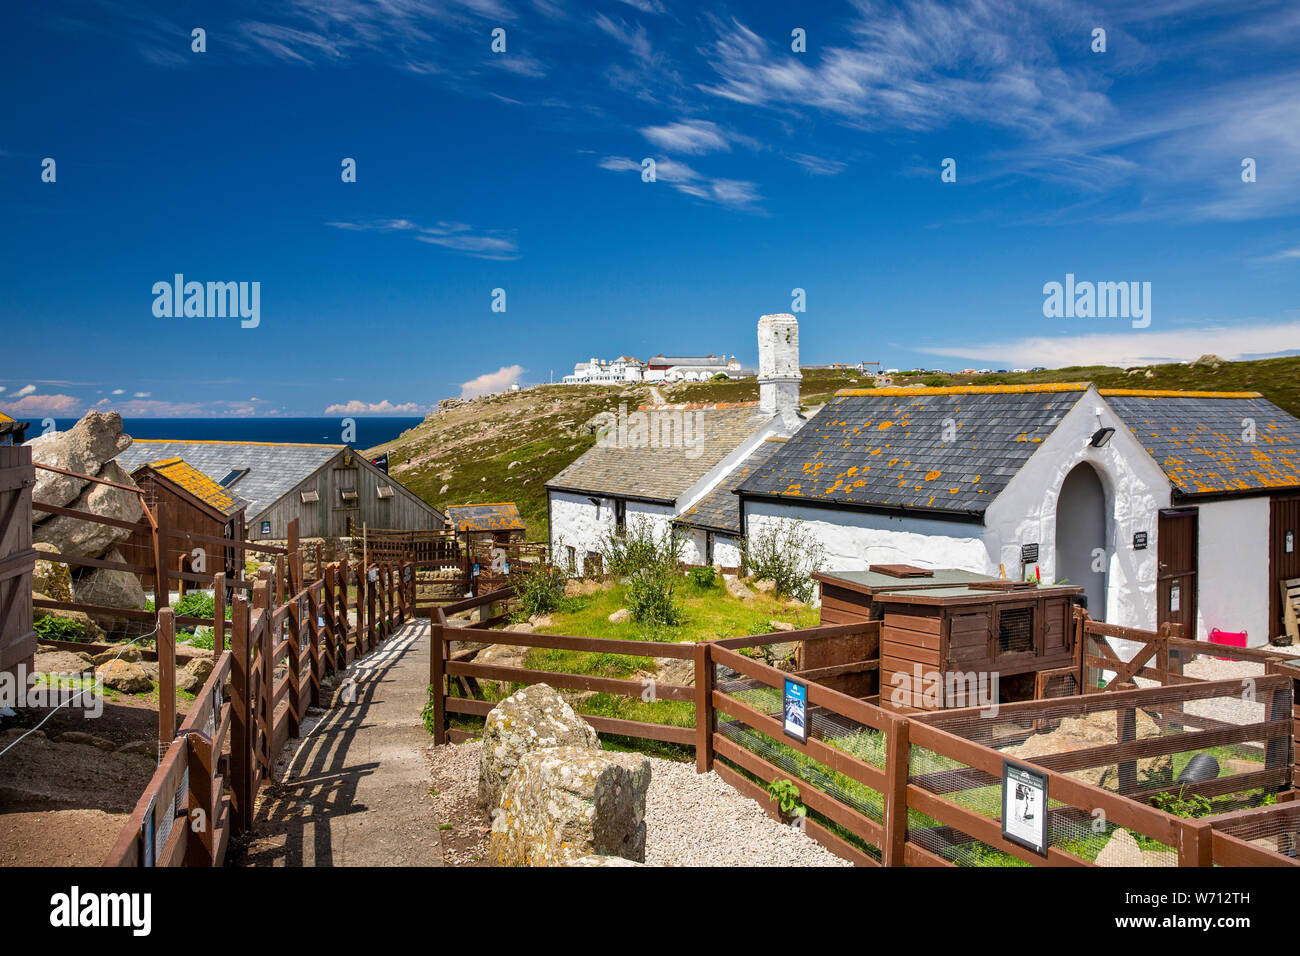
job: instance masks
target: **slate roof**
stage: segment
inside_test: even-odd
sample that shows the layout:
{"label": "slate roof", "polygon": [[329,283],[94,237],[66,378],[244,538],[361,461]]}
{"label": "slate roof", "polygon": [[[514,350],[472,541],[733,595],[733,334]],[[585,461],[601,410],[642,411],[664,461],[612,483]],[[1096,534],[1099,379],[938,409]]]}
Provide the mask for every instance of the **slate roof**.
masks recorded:
{"label": "slate roof", "polygon": [[741,530],[739,500],[735,490],[745,478],[756,469],[766,464],[782,447],[782,442],[764,441],[758,448],[677,519],[681,524],[739,535]]}
{"label": "slate roof", "polygon": [[[1156,461],[1178,491],[1187,496],[1300,487],[1300,421],[1255,393],[1208,393],[1102,389],[1100,393]],[[1243,440],[1247,420],[1254,422],[1255,438],[1253,444]]]}
{"label": "slate roof", "polygon": [[[848,390],[839,392],[764,465],[755,469],[740,485],[741,493],[852,507],[921,510],[967,516],[980,516],[1084,393],[1086,383],[1042,385]],[[945,441],[945,421],[952,421],[955,440]]]}
{"label": "slate roof", "polygon": [[445,509],[447,521],[458,531],[485,532],[526,531],[525,525],[514,502],[505,502],[473,505],[453,506]]}
{"label": "slate roof", "polygon": [[214,480],[190,465],[178,456],[147,463],[149,468],[228,517],[247,507],[249,502],[245,499],[221,486]]}
{"label": "slate roof", "polygon": [[[674,442],[671,447],[630,447],[634,436],[629,414],[628,440],[620,442],[611,433],[609,445],[599,444],[584,454],[548,482],[546,488],[618,497],[638,498],[671,504],[700,480],[747,438],[770,421],[773,416],[759,411],[755,404],[741,407],[717,409],[658,410],[660,414],[678,416],[677,421],[691,431],[689,448]],[[658,425],[647,430],[659,434]]]}
{"label": "slate roof", "polygon": [[117,460],[128,472],[143,464],[167,458],[181,458],[218,484],[234,469],[247,468],[250,472],[228,487],[249,502],[247,515],[254,518],[347,446],[343,445],[152,439],[135,439],[132,445],[118,455]]}

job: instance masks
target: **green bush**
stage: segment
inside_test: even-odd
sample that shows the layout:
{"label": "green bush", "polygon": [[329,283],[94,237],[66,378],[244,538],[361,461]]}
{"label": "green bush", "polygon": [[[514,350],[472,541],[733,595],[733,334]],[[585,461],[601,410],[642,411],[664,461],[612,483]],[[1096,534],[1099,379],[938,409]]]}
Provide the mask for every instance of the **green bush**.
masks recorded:
{"label": "green bush", "polygon": [[51,615],[47,615],[34,623],[33,627],[41,641],[50,641],[54,640],[79,642],[84,640],[82,622],[73,619]]}
{"label": "green bush", "polygon": [[773,580],[779,594],[806,602],[812,598],[815,588],[814,574],[821,570],[825,563],[825,549],[801,521],[784,521],[778,524],[763,527],[742,541],[743,562],[748,573],[756,578]]}
{"label": "green bush", "polygon": [[670,528],[658,535],[651,520],[642,519],[631,522],[620,534],[617,530],[606,534],[598,545],[605,568],[613,574],[627,581],[628,610],[633,620],[648,627],[675,626],[683,622],[683,614],[676,597],[676,587],[681,578],[679,566],[683,542],[682,536]]}
{"label": "green bush", "polygon": [[700,589],[706,589],[714,587],[717,582],[717,572],[715,567],[710,565],[693,567],[689,570],[688,575],[693,584]]}
{"label": "green bush", "polygon": [[523,619],[564,609],[567,605],[565,594],[566,576],[562,570],[544,562],[538,562],[527,567],[527,569],[512,576],[512,581],[519,604],[516,617]]}

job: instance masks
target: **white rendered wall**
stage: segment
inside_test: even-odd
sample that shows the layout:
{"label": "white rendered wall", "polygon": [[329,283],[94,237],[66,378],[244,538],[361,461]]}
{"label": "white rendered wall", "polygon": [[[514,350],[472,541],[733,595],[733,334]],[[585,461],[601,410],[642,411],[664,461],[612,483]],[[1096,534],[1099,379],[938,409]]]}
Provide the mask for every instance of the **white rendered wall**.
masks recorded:
{"label": "white rendered wall", "polygon": [[614,512],[612,506],[607,501],[600,507],[592,503],[587,496],[564,492],[551,491],[550,496],[550,542],[553,554],[557,554],[563,563],[567,554],[566,547],[574,547],[576,552],[574,574],[580,574],[584,571],[586,552],[597,550],[597,544],[604,534],[613,527]]}
{"label": "white rendered wall", "polygon": [[739,538],[727,535],[714,534],[714,564],[726,567],[736,567],[740,565],[742,557]]}
{"label": "white rendered wall", "polygon": [[[1056,504],[1064,478],[1079,463],[1087,461],[1097,472],[1106,496],[1106,605],[1104,618],[1108,623],[1153,630],[1156,622],[1157,523],[1159,509],[1170,506],[1170,485],[1163,472],[1094,388],[1089,388],[986,511],[986,521],[998,544],[995,563],[1006,563],[1009,577],[1019,570],[1020,544],[1039,543],[1039,565],[1046,581],[1055,580]],[[1103,425],[1117,429],[1105,448],[1091,448],[1089,438]],[[1147,531],[1148,548],[1136,552],[1132,545],[1134,532]],[[1099,407],[1102,411],[1100,422],[1095,412]],[[1093,617],[1103,617],[1093,608]]]}
{"label": "white rendered wall", "polygon": [[1217,627],[1226,631],[1247,631],[1249,646],[1256,647],[1268,642],[1270,501],[1266,496],[1201,504],[1198,509],[1198,638],[1207,640],[1210,629]]}
{"label": "white rendered wall", "polygon": [[984,574],[996,573],[996,566],[991,566],[990,549],[985,540],[986,530],[979,524],[877,514],[858,511],[819,508],[764,501],[746,501],[745,508],[747,531],[752,535],[791,520],[802,522],[806,529],[820,541],[825,551],[825,567],[830,570],[864,570],[871,564],[907,563],[926,568],[958,568]]}

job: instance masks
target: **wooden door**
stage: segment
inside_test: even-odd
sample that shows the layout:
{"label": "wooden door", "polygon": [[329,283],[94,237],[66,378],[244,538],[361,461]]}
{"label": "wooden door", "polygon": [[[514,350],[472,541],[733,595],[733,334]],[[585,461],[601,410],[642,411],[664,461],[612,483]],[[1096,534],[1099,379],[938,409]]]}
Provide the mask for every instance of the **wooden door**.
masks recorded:
{"label": "wooden door", "polygon": [[1197,634],[1198,512],[1194,509],[1182,510],[1164,510],[1159,513],[1158,537],[1157,626],[1167,623],[1179,625],[1179,637],[1195,641]]}
{"label": "wooden door", "polygon": [[3,445],[0,449],[0,671],[15,672],[20,665],[30,671],[37,638],[33,628],[31,579],[36,553],[32,548],[32,512],[31,499],[35,476],[30,447]]}
{"label": "wooden door", "polygon": [[1274,497],[1271,502],[1269,545],[1270,549],[1269,617],[1270,638],[1284,633],[1283,610],[1281,599],[1280,582],[1300,577],[1300,496]]}

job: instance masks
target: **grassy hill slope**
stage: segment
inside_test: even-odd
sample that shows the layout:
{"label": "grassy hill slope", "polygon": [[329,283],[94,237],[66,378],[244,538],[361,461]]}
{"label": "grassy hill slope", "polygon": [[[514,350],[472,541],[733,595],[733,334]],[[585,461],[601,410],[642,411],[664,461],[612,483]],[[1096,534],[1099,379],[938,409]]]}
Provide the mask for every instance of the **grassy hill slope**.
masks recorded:
{"label": "grassy hill slope", "polygon": [[[615,412],[623,401],[630,410],[655,400],[650,385],[623,387],[550,385],[488,396],[441,410],[393,441],[368,451],[372,455],[388,450],[392,475],[435,507],[515,500],[527,524],[529,540],[545,540],[547,532],[545,483],[596,442],[583,425],[601,411]],[[1100,366],[1074,367],[1033,373],[977,375],[910,373],[894,377],[895,384],[955,385],[1090,381],[1103,388],[1257,391],[1293,415],[1300,416],[1300,356],[1260,361],[1157,365],[1128,369]],[[757,381],[751,379],[734,382],[707,382],[657,386],[658,392],[666,402],[741,402],[758,400]],[[871,376],[849,371],[805,369],[800,395],[805,408],[821,404],[841,388],[871,386]]]}

